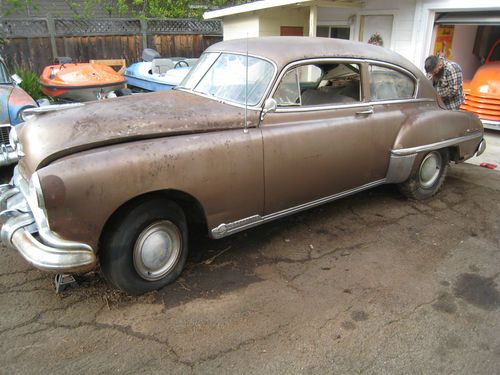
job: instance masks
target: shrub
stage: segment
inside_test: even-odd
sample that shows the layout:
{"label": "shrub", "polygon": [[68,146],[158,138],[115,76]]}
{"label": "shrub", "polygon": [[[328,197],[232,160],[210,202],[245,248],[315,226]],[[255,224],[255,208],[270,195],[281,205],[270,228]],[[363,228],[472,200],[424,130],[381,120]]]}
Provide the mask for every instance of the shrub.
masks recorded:
{"label": "shrub", "polygon": [[41,87],[39,82],[39,78],[37,73],[29,69],[23,67],[19,67],[15,69],[15,73],[21,77],[22,81],[20,87],[28,93],[35,101],[45,96],[41,93]]}

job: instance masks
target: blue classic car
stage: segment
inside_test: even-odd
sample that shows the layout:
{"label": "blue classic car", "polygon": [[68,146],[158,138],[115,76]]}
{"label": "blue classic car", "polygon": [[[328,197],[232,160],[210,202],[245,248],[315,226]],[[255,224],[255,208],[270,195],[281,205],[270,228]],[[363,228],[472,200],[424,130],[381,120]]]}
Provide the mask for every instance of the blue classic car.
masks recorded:
{"label": "blue classic car", "polygon": [[5,65],[3,60],[0,55],[0,167],[17,162],[17,154],[12,148],[9,141],[9,135],[11,126],[16,125],[23,121],[21,117],[22,111],[28,108],[38,107],[37,103],[22,89],[18,87],[15,78],[11,77]]}

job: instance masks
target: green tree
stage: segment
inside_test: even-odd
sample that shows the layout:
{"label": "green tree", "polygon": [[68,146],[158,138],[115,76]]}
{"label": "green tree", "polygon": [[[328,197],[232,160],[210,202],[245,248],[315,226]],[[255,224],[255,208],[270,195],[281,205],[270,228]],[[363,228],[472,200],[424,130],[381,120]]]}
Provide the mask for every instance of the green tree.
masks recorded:
{"label": "green tree", "polygon": [[[76,17],[86,18],[102,13],[102,9],[110,16],[128,16],[144,18],[201,18],[205,11],[235,5],[252,2],[243,0],[207,0],[205,1],[181,0],[73,0],[63,0],[66,4],[73,12]],[[3,0],[2,9],[2,16],[8,16],[17,13],[23,13],[29,16],[36,15],[41,10],[37,0]],[[44,7],[43,11],[56,17],[60,14],[60,10],[53,5],[54,9],[47,9]]]}

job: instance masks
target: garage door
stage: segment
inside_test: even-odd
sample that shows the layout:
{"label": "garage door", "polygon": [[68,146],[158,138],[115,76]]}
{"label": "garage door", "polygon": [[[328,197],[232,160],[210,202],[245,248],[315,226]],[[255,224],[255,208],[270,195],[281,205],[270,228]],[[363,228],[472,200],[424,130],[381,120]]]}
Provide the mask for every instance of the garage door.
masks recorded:
{"label": "garage door", "polygon": [[490,11],[492,12],[460,12],[440,13],[436,15],[435,23],[439,25],[458,25],[462,24],[467,25],[500,25],[500,12]]}

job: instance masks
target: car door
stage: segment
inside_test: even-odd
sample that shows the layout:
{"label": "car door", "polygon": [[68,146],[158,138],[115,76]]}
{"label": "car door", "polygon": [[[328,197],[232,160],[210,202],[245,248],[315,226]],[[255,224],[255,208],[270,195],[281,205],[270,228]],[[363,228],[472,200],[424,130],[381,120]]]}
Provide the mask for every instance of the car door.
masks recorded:
{"label": "car door", "polygon": [[310,60],[290,65],[280,77],[276,86],[270,95],[277,101],[277,110],[265,115],[261,125],[264,147],[265,207],[266,214],[276,213],[296,206],[320,203],[336,194],[368,186],[373,183],[371,170],[375,156],[373,144],[373,129],[371,121],[372,108],[364,99],[364,91],[361,77],[362,63],[354,60],[341,61],[337,60]]}
{"label": "car door", "polygon": [[373,111],[371,118],[373,129],[372,145],[374,154],[378,156],[373,159],[372,170],[372,180],[385,178],[389,167],[391,151],[401,127],[405,124],[410,127],[412,122],[421,111],[425,110],[425,100],[421,101],[415,99],[417,84],[416,78],[409,72],[404,69],[390,64],[378,62],[369,62],[367,66],[367,73],[369,85],[369,98]]}

